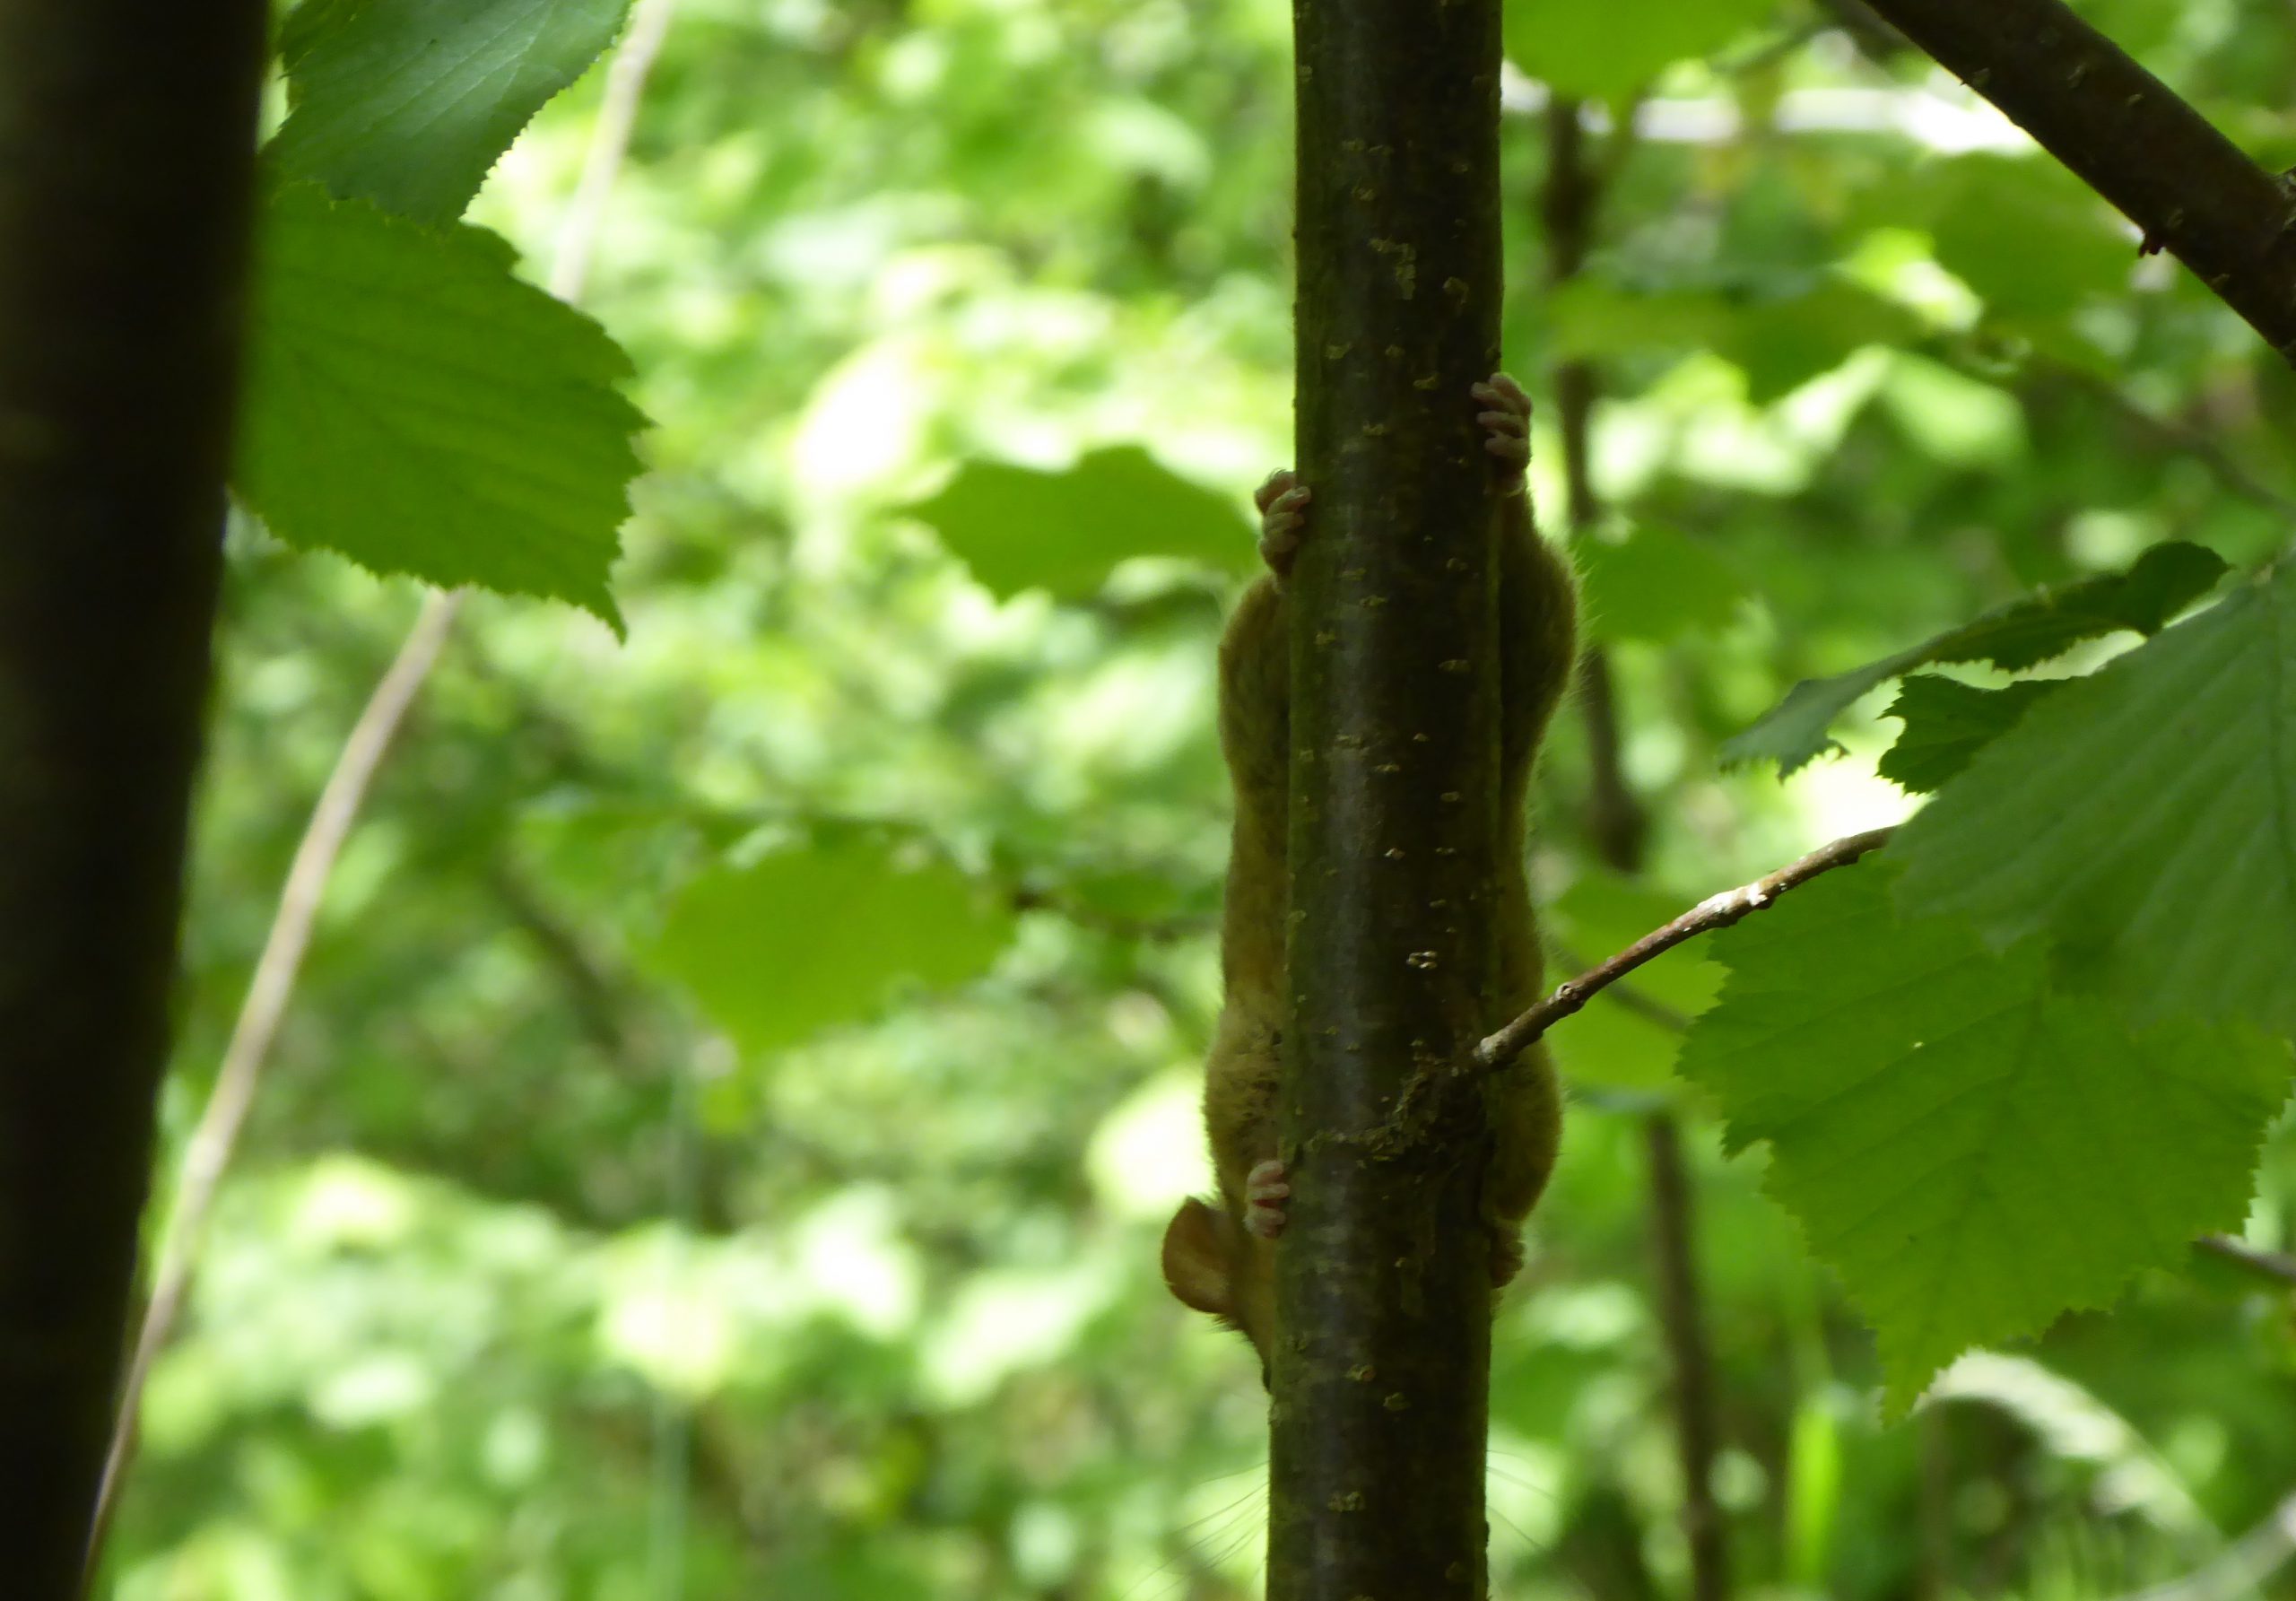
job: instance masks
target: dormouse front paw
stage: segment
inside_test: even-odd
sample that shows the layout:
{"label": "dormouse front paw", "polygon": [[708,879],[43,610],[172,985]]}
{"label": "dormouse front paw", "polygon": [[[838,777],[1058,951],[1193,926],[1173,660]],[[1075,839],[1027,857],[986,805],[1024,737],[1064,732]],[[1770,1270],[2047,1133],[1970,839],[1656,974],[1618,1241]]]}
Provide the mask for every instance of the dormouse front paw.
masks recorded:
{"label": "dormouse front paw", "polygon": [[1269,1159],[1256,1165],[1248,1174],[1245,1188],[1246,1213],[1243,1224],[1248,1232],[1261,1239],[1273,1240],[1283,1234],[1286,1221],[1285,1205],[1291,1193],[1285,1165],[1278,1159]]}
{"label": "dormouse front paw", "polygon": [[1292,469],[1283,469],[1272,474],[1255,493],[1255,502],[1262,517],[1257,547],[1262,559],[1279,581],[1288,577],[1305,522],[1305,511],[1312,495]]}
{"label": "dormouse front paw", "polygon": [[1532,407],[1531,399],[1516,380],[1502,371],[1471,387],[1471,396],[1484,407],[1475,415],[1485,432],[1484,448],[1508,468],[1506,492],[1521,493],[1531,451],[1527,433]]}

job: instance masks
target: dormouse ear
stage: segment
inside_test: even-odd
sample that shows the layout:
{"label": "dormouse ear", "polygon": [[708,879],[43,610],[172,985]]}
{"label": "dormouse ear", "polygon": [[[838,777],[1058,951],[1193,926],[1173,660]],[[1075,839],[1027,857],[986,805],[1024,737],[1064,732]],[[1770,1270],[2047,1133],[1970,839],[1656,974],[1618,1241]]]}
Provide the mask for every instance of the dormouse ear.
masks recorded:
{"label": "dormouse ear", "polygon": [[1187,1307],[1218,1317],[1230,1318],[1234,1312],[1228,1258],[1222,1236],[1222,1218],[1215,1209],[1200,1199],[1190,1197],[1178,1208],[1164,1235],[1161,1257],[1163,1275],[1173,1294]]}

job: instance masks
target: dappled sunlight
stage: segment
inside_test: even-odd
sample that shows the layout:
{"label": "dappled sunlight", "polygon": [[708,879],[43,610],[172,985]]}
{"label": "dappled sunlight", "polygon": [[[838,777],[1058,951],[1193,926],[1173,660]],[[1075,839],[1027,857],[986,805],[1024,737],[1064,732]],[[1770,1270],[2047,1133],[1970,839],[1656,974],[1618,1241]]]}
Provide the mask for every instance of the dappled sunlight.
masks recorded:
{"label": "dappled sunlight", "polygon": [[[480,178],[473,231],[302,193],[309,305],[274,285],[255,402],[254,459],[293,487],[232,526],[148,1257],[161,1239],[309,812],[425,593],[477,581],[335,861],[171,1336],[152,1363],[103,1601],[1247,1601],[1265,1592],[1267,1401],[1249,1345],[1175,1302],[1157,1249],[1176,1206],[1216,1189],[1203,1122],[1232,797],[1215,727],[1222,620],[1260,571],[1251,489],[1296,450],[1292,9],[1280,0],[693,0],[679,6],[599,222],[579,315],[544,296],[611,96],[589,61]],[[1526,805],[1545,989],[1824,842],[1906,822],[1936,848],[1883,899],[1899,845],[1635,969],[1546,1036],[1567,1099],[1558,1165],[1495,1317],[1488,1484],[1494,1601],[1700,1597],[1678,1410],[1686,1319],[1657,1231],[1684,1226],[1713,1434],[1705,1479],[1740,1596],[1810,1601],[1975,1595],[2105,1601],[2193,1571],[2274,1509],[2296,1477],[2291,1323],[2270,1261],[2184,1273],[2263,1140],[2252,1240],[2296,1236],[2296,1135],[2263,1129],[2286,1071],[2248,1026],[2290,1001],[2287,706],[2251,693],[2296,609],[2296,579],[2254,581],[2296,526],[2296,387],[2249,327],[1980,99],[1845,9],[1742,0],[1507,0],[1501,140],[1507,365],[1533,397],[1528,476],[1540,526],[1580,573],[1577,684],[1552,720]],[[2129,0],[2084,10],[2274,170],[2295,154],[2296,10]],[[1570,274],[1550,225],[1557,131],[1579,138],[1597,198]],[[448,324],[404,287],[450,255]],[[1684,1197],[1659,1187],[1661,1135],[1676,1139]],[[354,293],[320,270],[396,263]],[[1396,360],[1335,342],[1327,370]]]}

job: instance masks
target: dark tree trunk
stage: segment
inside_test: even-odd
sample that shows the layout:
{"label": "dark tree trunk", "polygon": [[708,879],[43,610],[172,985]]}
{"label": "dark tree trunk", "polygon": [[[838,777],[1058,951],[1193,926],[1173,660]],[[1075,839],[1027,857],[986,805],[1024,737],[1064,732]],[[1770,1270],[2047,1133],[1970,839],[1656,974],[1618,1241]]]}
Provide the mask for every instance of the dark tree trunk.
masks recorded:
{"label": "dark tree trunk", "polygon": [[0,0],[0,1551],[10,1597],[57,1601],[76,1594],[110,1412],[149,1166],[154,1092],[165,1057],[187,809],[209,672],[265,12],[260,0],[188,6],[153,0]]}
{"label": "dark tree trunk", "polygon": [[1283,1117],[1294,1196],[1279,1270],[1271,1475],[1270,1597],[1275,1601],[1481,1597],[1486,1590],[1483,1479],[1490,1341],[1490,1262],[1475,1214],[1485,1132],[1482,1077],[1474,1066],[1492,964],[1494,856],[1500,836],[1492,474],[1467,390],[1495,367],[1501,283],[1497,192],[1498,0],[1297,0],[1299,156],[1298,455],[1316,499],[1292,581],[1292,973],[1294,1011]]}

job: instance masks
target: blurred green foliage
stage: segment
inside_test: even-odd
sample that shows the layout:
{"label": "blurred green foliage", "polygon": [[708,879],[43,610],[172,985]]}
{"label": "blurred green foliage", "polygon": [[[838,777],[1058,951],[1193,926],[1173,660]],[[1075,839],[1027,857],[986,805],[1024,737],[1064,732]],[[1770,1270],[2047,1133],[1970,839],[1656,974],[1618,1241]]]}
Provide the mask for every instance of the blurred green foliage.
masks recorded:
{"label": "blurred green foliage", "polygon": [[[1248,546],[1244,497],[1289,439],[1289,11],[1277,0],[685,0],[650,88],[586,303],[632,358],[646,461],[611,590],[628,637],[567,607],[477,597],[352,840],[205,1255],[191,1319],[155,1374],[105,1584],[122,1601],[666,1601],[671,1597],[1235,1598],[1256,1588],[1262,1397],[1235,1343],[1173,1305],[1153,1270],[1162,1218],[1203,1177],[1195,1068],[1213,1013],[1225,798],[1210,720],[1213,643]],[[2031,593],[2118,572],[2171,538],[2248,567],[2290,539],[2296,379],[2217,303],[1959,89],[1833,5],[1540,4],[1509,16],[1508,362],[1537,392],[1563,355],[1599,362],[1595,473],[1616,518],[1587,563],[1621,703],[1624,773],[1656,820],[1648,874],[1630,882],[1596,866],[1585,730],[1566,716],[1539,787],[1535,869],[1565,960],[1601,956],[1695,899],[1910,805],[1881,778],[1883,680],[1831,723],[1846,753],[1779,780],[1718,756],[1797,681],[1851,673]],[[1683,1593],[1685,1558],[1639,1117],[1667,1105],[1690,1129],[1724,1453],[1716,1478],[1744,1590],[1767,1596],[2108,1597],[2206,1564],[2296,1485],[2296,1351],[2285,1292],[2210,1258],[2146,1275],[2122,1304],[1956,1366],[1909,1423],[1882,1427],[1873,1341],[1763,1188],[1767,1152],[1725,1159],[1710,1105],[1672,1076],[1678,1014],[1712,1002],[1718,967],[1685,950],[1556,1031],[1577,1103],[1524,1281],[1500,1316],[1493,1379],[1494,1594],[1639,1598]],[[417,597],[331,557],[297,557],[251,524],[234,529],[213,754],[200,812],[179,1052],[162,1115],[174,1150],[197,1112],[309,802]],[[2296,13],[2266,0],[2100,0],[2083,8],[2267,162],[2296,155]],[[1543,82],[1631,111],[1587,277],[1542,293]],[[497,163],[472,213],[546,270],[598,107],[590,73]],[[2249,1237],[2277,1246],[2296,1221],[2296,1143],[2269,1141]],[[420,198],[485,146],[483,117],[423,168],[389,168]],[[570,20],[555,58],[575,71],[595,5],[507,7]],[[1549,405],[1534,476],[1551,524],[1561,496]],[[594,565],[514,585],[599,604]],[[1981,730],[2025,738],[2063,691]]]}

